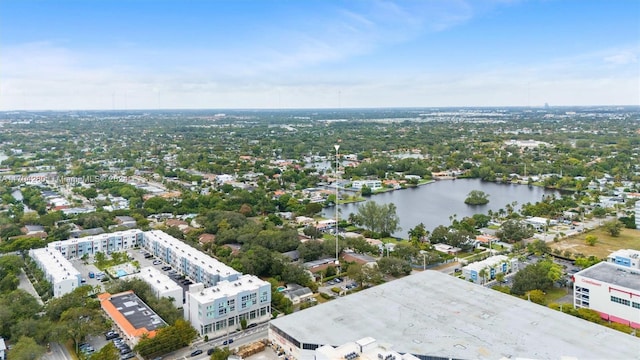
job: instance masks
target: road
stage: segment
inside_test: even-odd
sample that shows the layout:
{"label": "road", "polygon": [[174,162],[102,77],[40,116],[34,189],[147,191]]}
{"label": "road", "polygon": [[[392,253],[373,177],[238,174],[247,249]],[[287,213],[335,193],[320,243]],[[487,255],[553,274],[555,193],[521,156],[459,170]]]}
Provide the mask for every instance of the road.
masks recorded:
{"label": "road", "polygon": [[[167,354],[162,357],[165,359],[182,359],[203,360],[211,358],[207,354],[207,350],[217,347],[224,347],[223,342],[227,337],[223,336],[207,341],[209,342],[198,341],[191,345],[190,347],[181,349],[172,353]],[[233,339],[233,343],[229,345],[232,350],[258,341],[260,341],[268,338],[268,323],[264,323],[256,327],[239,332],[234,332],[230,333],[229,338]],[[190,356],[191,352],[202,349],[203,353],[194,357]]]}

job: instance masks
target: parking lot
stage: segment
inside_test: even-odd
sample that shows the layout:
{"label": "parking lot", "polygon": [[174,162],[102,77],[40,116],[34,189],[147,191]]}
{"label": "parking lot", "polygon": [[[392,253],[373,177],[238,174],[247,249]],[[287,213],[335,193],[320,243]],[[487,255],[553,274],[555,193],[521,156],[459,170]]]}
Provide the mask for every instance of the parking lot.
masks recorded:
{"label": "parking lot", "polygon": [[[345,295],[348,291],[355,290],[358,285],[353,281],[347,277],[340,277],[326,282],[321,286],[319,287],[318,291],[327,294],[331,296],[338,296]],[[336,294],[332,289],[337,287],[341,290],[339,294]]]}

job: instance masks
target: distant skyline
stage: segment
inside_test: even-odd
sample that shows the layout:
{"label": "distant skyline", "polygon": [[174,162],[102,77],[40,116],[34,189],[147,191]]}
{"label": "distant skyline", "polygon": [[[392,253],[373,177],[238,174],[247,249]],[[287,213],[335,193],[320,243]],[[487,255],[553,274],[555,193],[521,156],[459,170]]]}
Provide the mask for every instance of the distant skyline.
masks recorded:
{"label": "distant skyline", "polygon": [[248,109],[497,106],[545,106],[640,105],[640,1],[574,0],[410,0],[404,1],[336,0],[75,0],[1,0],[0,5],[0,110],[147,109]]}

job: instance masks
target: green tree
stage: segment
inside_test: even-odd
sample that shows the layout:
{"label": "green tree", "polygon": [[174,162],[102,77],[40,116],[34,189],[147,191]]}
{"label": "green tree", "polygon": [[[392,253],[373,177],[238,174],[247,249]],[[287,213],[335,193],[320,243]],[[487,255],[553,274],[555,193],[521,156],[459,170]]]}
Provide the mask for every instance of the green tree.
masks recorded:
{"label": "green tree", "polygon": [[300,257],[305,262],[309,261],[318,260],[324,253],[323,249],[325,244],[317,240],[311,240],[301,243],[298,247],[298,252],[300,253]]}
{"label": "green tree", "polygon": [[11,338],[11,328],[23,319],[31,318],[35,318],[37,313],[40,312],[42,307],[34,297],[22,289],[17,289],[8,293],[0,294],[0,336],[6,338]]}
{"label": "green tree", "polygon": [[517,242],[530,237],[533,235],[533,229],[526,224],[517,220],[512,219],[503,222],[500,228],[496,234],[500,240],[512,243]]}
{"label": "green tree", "polygon": [[602,261],[603,260],[599,259],[595,256],[589,256],[588,258],[582,257],[577,257],[574,262],[575,265],[584,269],[596,264]]}
{"label": "green tree", "polygon": [[74,307],[63,312],[58,323],[55,328],[59,341],[64,342],[69,339],[73,340],[75,347],[77,353],[78,346],[82,339],[90,335],[96,335],[108,329],[108,325],[100,310],[80,307]]}
{"label": "green tree", "polygon": [[527,245],[527,249],[529,252],[539,256],[550,252],[550,249],[546,242],[542,240],[537,239],[532,242],[528,244]]}
{"label": "green tree", "polygon": [[26,336],[21,336],[8,353],[8,359],[13,360],[30,360],[39,359],[45,352],[44,347],[38,345],[34,339]]}
{"label": "green tree", "polygon": [[538,289],[527,291],[524,297],[524,298],[538,304],[544,304],[545,300],[545,293],[542,291]]}
{"label": "green tree", "polygon": [[585,237],[585,242],[590,246],[595,246],[598,240],[598,237],[592,234],[590,234]]}
{"label": "green tree", "polygon": [[516,295],[523,295],[528,291],[537,289],[540,290],[546,290],[552,287],[554,282],[558,280],[562,275],[562,268],[558,265],[549,260],[544,260],[527,266],[523,269],[517,272],[513,277],[513,284],[511,292]]}
{"label": "green tree", "polygon": [[117,348],[112,342],[109,342],[99,350],[91,355],[91,360],[120,360],[120,354]]}
{"label": "green tree", "polygon": [[384,237],[389,235],[397,231],[401,230],[399,226],[399,219],[396,212],[397,208],[393,203],[379,205],[374,201],[368,201],[365,204],[358,206],[357,214],[353,216],[353,220],[357,225],[361,225],[373,232],[379,234]]}
{"label": "green tree", "polygon": [[209,360],[227,360],[230,355],[231,355],[231,350],[227,347],[221,348],[215,347],[212,354]]}
{"label": "green tree", "polygon": [[405,260],[393,257],[384,257],[377,261],[379,269],[381,273],[397,277],[405,275],[409,275],[411,272],[411,266],[409,262]]}
{"label": "green tree", "polygon": [[483,268],[479,271],[478,275],[481,277],[482,281],[481,283],[483,284],[486,283],[486,279],[488,274],[488,272],[487,268]]}
{"label": "green tree", "polygon": [[358,264],[353,264],[348,267],[347,273],[350,279],[354,280],[361,287],[365,287],[367,286],[381,283],[383,281],[383,277],[381,272],[376,264],[368,264],[364,265]]}
{"label": "green tree", "polygon": [[408,231],[410,241],[416,245],[421,242],[424,242],[429,233],[426,229],[424,223],[420,223],[413,228]]}
{"label": "green tree", "polygon": [[615,237],[619,236],[624,226],[624,224],[618,220],[611,220],[611,221],[604,222],[603,227],[611,236]]}
{"label": "green tree", "polygon": [[607,212],[605,208],[598,206],[596,206],[592,211],[593,216],[594,216],[597,218],[602,218],[606,216]]}
{"label": "green tree", "polygon": [[472,190],[467,196],[467,197],[464,202],[469,205],[485,205],[485,204],[489,203],[489,198],[488,200],[489,195],[482,191],[478,190]]}

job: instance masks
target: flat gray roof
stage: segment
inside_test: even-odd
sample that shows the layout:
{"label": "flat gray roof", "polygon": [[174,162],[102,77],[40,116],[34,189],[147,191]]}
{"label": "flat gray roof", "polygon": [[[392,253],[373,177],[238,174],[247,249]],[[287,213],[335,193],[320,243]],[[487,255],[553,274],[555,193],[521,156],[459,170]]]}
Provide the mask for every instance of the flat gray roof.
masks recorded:
{"label": "flat gray roof", "polygon": [[302,343],[337,346],[366,337],[372,337],[381,342],[392,345],[394,350],[403,353],[467,359],[529,358],[536,359],[559,359],[564,356],[580,359],[640,359],[640,339],[542,306],[435,271],[426,271],[393,281],[273,320],[271,324]]}
{"label": "flat gray roof", "polygon": [[155,312],[134,293],[123,293],[114,295],[109,299],[113,305],[126,319],[135,329],[141,329],[145,328],[147,331],[151,331],[167,325],[165,321],[158,316]]}
{"label": "flat gray roof", "polygon": [[640,291],[640,269],[635,269],[618,265],[608,262],[601,262],[575,274],[592,279]]}

